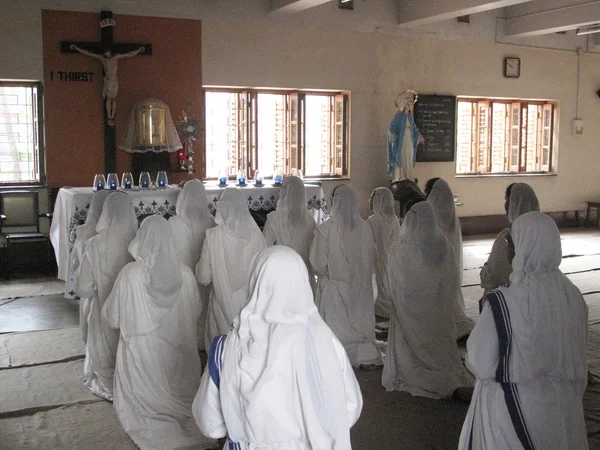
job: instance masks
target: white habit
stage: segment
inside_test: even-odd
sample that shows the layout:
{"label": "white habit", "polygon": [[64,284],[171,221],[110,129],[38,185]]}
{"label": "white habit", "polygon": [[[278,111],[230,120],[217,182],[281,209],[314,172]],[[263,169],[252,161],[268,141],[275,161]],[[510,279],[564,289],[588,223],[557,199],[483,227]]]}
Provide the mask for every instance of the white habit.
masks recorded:
{"label": "white habit", "polygon": [[201,367],[197,344],[197,323],[201,306],[197,284],[192,271],[177,259],[168,222],[160,216],[150,216],[144,220],[129,250],[135,261],[127,265],[120,273],[102,311],[103,318],[111,327],[120,330],[114,385],[114,408],[121,424],[137,446],[143,449],[212,448],[217,443],[202,436],[192,417],[191,406],[200,383]]}
{"label": "white habit", "polygon": [[[506,228],[499,233],[494,242],[489,256],[480,273],[481,287],[484,287],[486,293],[503,285],[508,283],[512,267],[508,259],[508,245],[506,239],[510,229]],[[539,203],[536,195],[534,191],[528,184],[522,183],[514,183],[511,188],[507,212],[509,224],[512,224],[516,218],[528,212],[535,211],[539,211]]]}
{"label": "white habit", "polygon": [[110,328],[101,318],[102,309],[120,271],[132,259],[128,251],[128,246],[136,235],[138,223],[129,195],[119,192],[113,192],[106,200],[96,227],[97,235],[89,239],[78,270],[76,289],[77,295],[89,301],[88,315],[84,318],[88,325],[85,363],[84,368],[84,383],[94,394],[112,401],[114,371],[118,340],[118,332]]}
{"label": "white habit", "polygon": [[[176,201],[176,211],[177,215],[170,218],[169,223],[175,246],[176,254],[180,261],[194,271],[199,260],[207,230],[215,226],[214,221],[208,210],[204,184],[198,180],[194,179],[186,182]],[[199,322],[199,336],[198,345],[201,350],[205,348],[204,337],[210,291],[210,287],[200,284],[199,288],[202,305],[202,312]]]}
{"label": "white habit", "polygon": [[316,225],[313,216],[308,210],[308,205],[304,185],[301,179],[295,176],[286,176],[281,187],[276,211],[269,213],[263,231],[267,245],[285,245],[297,251],[309,269],[309,280],[314,291],[316,287],[316,282],[309,263],[309,255]]}
{"label": "white habit", "polygon": [[[96,235],[96,226],[102,212],[103,205],[109,194],[115,192],[108,190],[100,190],[93,195],[88,211],[85,223],[77,227],[76,232],[76,239],[71,251],[69,264],[71,265],[74,276],[74,287],[77,283],[77,272],[87,243],[90,238]],[[83,340],[85,345],[87,339],[87,318],[89,314],[89,309],[90,299],[81,296],[79,309],[80,325]]]}
{"label": "white habit", "polygon": [[449,186],[445,180],[439,179],[434,184],[427,198],[435,213],[438,225],[444,235],[450,243],[453,251],[456,262],[456,266],[459,283],[456,292],[456,298],[453,311],[453,315],[458,333],[458,338],[468,335],[474,326],[474,321],[466,315],[464,299],[461,288],[463,273],[463,255],[461,226],[455,210],[454,196]]}
{"label": "white habit", "polygon": [[203,246],[201,259],[196,268],[196,277],[201,284],[206,286],[212,283],[212,287],[208,302],[207,325],[205,336],[205,348],[209,349],[215,336],[225,334],[230,330],[233,320],[247,303],[248,275],[252,258],[266,247],[264,237],[248,210],[248,204],[242,193],[236,189],[225,189],[220,196],[215,219],[217,227],[207,230]]}
{"label": "white habit", "polygon": [[388,390],[404,391],[413,395],[438,399],[450,397],[456,388],[473,386],[473,378],[463,366],[456,341],[456,327],[452,319],[452,312],[458,281],[456,274],[456,261],[450,245],[437,225],[435,215],[428,201],[415,204],[407,213],[402,224],[401,236],[390,249],[385,289],[393,300],[394,310],[388,338],[388,345],[382,377],[382,384]]}
{"label": "white habit", "polygon": [[389,250],[394,243],[398,236],[400,228],[400,224],[394,210],[394,198],[392,192],[387,188],[381,187],[374,190],[371,197],[373,214],[368,218],[367,222],[370,226],[373,233],[375,244],[375,269],[377,288],[377,296],[375,304],[375,313],[379,316],[386,318],[390,318],[392,307],[392,300],[387,296],[383,286],[383,281],[386,270]]}
{"label": "white habit", "polygon": [[349,429],[359,417],[362,407],[362,397],[358,383],[342,346],[319,315],[314,303],[305,265],[299,255],[287,247],[274,246],[260,253],[253,263],[249,291],[249,301],[234,322],[234,327],[227,335],[216,338],[210,351],[208,365],[204,373],[201,385],[193,405],[193,414],[201,430],[211,437],[229,437],[225,449],[338,450],[351,450]]}
{"label": "white habit", "polygon": [[551,218],[539,212],[529,212],[516,219],[512,224],[511,233],[515,248],[510,284],[490,292],[482,299],[483,310],[467,343],[467,365],[477,378],[474,394],[461,433],[459,449],[534,449],[588,449],[583,409],[583,396],[587,381],[587,363],[586,359],[588,308],[579,290],[558,268],[561,261],[561,247],[559,231]]}
{"label": "white habit", "polygon": [[318,279],[316,303],[322,317],[343,345],[353,366],[382,364],[382,356],[375,346],[375,326],[373,282],[375,267],[375,245],[370,227],[359,215],[358,202],[355,193],[350,186],[342,185],[334,189],[330,219],[317,227],[310,254],[310,263]]}

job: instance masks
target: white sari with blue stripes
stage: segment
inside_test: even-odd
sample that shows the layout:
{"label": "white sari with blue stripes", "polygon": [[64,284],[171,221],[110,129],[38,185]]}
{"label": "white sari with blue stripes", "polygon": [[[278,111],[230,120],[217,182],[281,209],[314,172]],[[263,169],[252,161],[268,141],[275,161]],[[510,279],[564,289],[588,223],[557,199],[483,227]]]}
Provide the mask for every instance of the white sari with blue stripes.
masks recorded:
{"label": "white sari with blue stripes", "polygon": [[511,233],[516,249],[510,286],[504,286],[490,292],[481,301],[481,314],[467,344],[468,353],[467,366],[477,378],[474,394],[460,437],[459,449],[587,449],[587,440],[582,401],[587,379],[586,347],[587,343],[587,307],[580,292],[558,269],[560,258],[560,236],[552,220],[537,211],[522,216],[514,222]]}

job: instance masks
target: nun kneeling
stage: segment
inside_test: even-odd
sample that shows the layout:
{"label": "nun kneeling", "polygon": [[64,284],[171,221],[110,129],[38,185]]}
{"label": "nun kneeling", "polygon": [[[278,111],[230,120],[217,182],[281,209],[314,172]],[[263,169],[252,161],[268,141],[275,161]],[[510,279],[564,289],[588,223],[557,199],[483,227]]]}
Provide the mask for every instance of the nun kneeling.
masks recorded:
{"label": "nun kneeling", "polygon": [[198,287],[193,272],[176,257],[168,222],[161,216],[150,216],[144,220],[128,250],[136,261],[126,265],[119,275],[102,311],[102,316],[109,326],[120,330],[114,381],[114,408],[121,424],[137,446],[143,449],[214,448],[215,441],[204,437],[198,429],[191,414],[191,406],[200,382],[201,365],[197,345],[197,321],[201,311]]}
{"label": "nun kneeling", "polygon": [[457,329],[452,316],[458,282],[456,275],[456,262],[451,245],[438,228],[434,211],[428,202],[422,201],[412,206],[405,217],[399,239],[390,250],[385,287],[393,301],[393,308],[382,380],[383,386],[388,390],[404,391],[413,395],[438,399],[450,397],[458,388],[473,386],[474,380],[462,363],[458,347],[456,343]]}
{"label": "nun kneeling", "polygon": [[282,246],[273,246],[261,252],[253,261],[249,289],[249,301],[235,320],[233,329],[225,336],[216,337],[210,350],[208,364],[192,408],[194,416],[202,432],[214,438],[228,437],[228,443],[225,448],[242,450],[263,448],[288,450],[333,449],[351,449],[349,428],[358,420],[362,406],[361,392],[343,347],[321,318],[314,304],[306,267],[301,257],[292,249]]}

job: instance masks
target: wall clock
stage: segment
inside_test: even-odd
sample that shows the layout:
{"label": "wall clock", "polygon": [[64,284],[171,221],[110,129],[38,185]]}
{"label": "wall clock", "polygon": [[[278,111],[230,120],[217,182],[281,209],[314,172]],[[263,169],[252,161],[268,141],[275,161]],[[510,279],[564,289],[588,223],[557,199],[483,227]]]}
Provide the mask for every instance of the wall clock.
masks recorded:
{"label": "wall clock", "polygon": [[521,62],[519,57],[506,57],[504,60],[504,76],[511,78],[518,78],[520,75]]}

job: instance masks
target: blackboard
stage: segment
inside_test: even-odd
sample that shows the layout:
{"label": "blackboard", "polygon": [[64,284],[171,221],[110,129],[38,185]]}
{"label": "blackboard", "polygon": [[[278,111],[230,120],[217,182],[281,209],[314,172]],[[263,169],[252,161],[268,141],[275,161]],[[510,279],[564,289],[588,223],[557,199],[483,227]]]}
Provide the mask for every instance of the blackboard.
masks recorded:
{"label": "blackboard", "polygon": [[456,97],[444,95],[419,95],[417,103],[415,104],[414,113],[415,120],[417,127],[425,140],[425,144],[419,144],[416,157],[416,162],[454,161],[455,145],[456,113]]}

